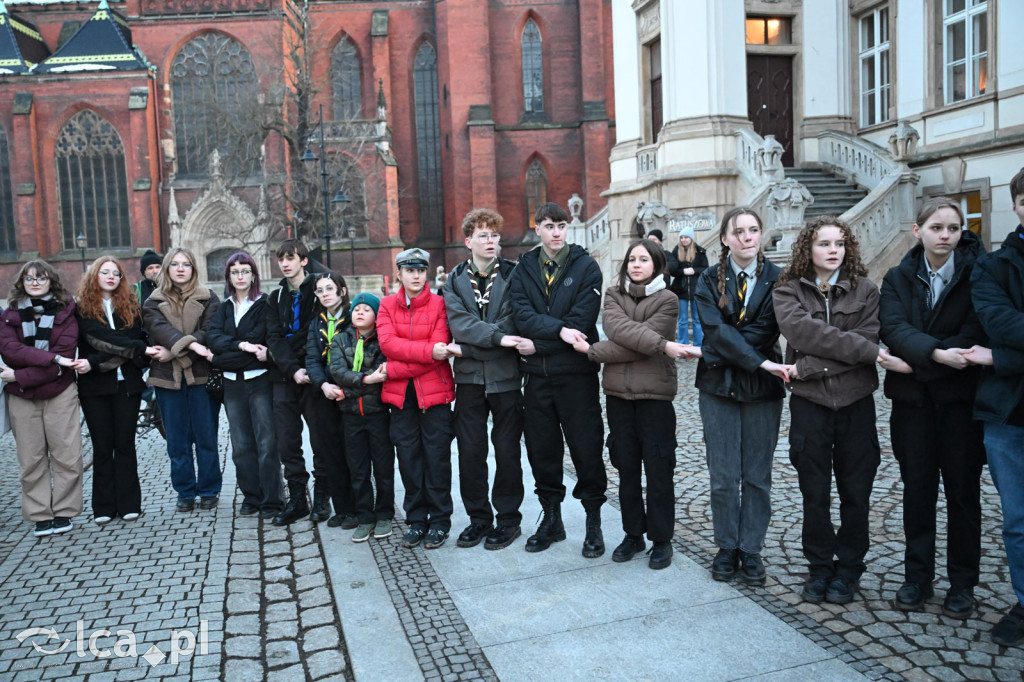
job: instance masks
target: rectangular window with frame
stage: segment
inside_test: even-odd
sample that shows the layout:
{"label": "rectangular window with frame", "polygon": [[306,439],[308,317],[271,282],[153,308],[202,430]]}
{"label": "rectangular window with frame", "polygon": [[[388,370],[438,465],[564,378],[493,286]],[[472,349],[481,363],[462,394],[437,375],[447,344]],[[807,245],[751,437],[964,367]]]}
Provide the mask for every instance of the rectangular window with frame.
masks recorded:
{"label": "rectangular window with frame", "polygon": [[891,96],[890,79],[890,35],[889,8],[884,6],[871,11],[859,19],[859,78],[860,100],[860,126],[865,127],[888,121]]}
{"label": "rectangular window with frame", "polygon": [[649,62],[650,86],[650,96],[651,136],[652,142],[656,142],[663,124],[662,78],[660,38],[649,44],[647,49]]}
{"label": "rectangular window with frame", "polygon": [[943,0],[943,57],[944,73],[943,88],[945,105],[984,95],[987,91],[986,84],[988,73],[987,0]]}

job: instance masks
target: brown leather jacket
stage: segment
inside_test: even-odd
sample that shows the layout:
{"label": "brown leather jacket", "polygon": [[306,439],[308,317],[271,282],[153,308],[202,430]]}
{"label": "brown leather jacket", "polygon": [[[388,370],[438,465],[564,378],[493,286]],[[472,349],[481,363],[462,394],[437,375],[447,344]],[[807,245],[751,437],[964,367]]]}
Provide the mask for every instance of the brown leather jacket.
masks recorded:
{"label": "brown leather jacket", "polygon": [[877,286],[866,278],[859,278],[856,288],[852,288],[844,271],[825,297],[814,283],[806,278],[786,282],[774,290],[774,308],[780,330],[788,343],[785,358],[786,364],[795,364],[799,378],[789,382],[788,387],[793,393],[815,403],[837,410],[871,394],[878,386],[878,372],[875,366],[879,350],[879,292]]}
{"label": "brown leather jacket", "polygon": [[677,389],[677,373],[675,361],[663,353],[666,342],[675,338],[678,312],[678,297],[666,287],[630,285],[628,293],[623,292],[617,284],[607,289],[603,307],[603,329],[609,339],[592,345],[587,355],[591,361],[604,363],[602,384],[605,394],[629,400],[647,399],[673,400]]}

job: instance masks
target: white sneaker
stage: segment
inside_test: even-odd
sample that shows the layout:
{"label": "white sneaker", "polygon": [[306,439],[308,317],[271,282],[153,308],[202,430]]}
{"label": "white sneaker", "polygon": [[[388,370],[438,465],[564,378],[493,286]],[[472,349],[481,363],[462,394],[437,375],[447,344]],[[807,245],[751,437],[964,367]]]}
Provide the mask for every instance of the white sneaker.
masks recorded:
{"label": "white sneaker", "polygon": [[112,521],[112,517],[108,516],[97,516],[94,520],[97,525],[102,526],[107,524]]}
{"label": "white sneaker", "polygon": [[131,522],[137,520],[141,514],[137,513],[129,513],[122,515],[122,519],[127,522]]}

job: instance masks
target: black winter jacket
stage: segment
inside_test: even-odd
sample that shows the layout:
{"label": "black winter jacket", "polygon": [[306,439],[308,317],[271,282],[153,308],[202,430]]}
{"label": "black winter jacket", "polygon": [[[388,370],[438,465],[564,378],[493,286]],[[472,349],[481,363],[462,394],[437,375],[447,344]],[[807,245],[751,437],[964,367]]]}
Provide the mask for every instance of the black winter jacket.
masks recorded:
{"label": "black winter jacket", "polygon": [[930,310],[927,301],[930,289],[924,251],[920,244],[913,247],[896,267],[889,270],[882,283],[880,305],[881,340],[893,354],[910,364],[915,372],[908,374],[889,371],[885,374],[884,390],[887,398],[921,407],[973,401],[980,368],[974,365],[958,370],[933,361],[930,356],[935,349],[970,348],[975,345],[986,345],[987,339],[972,305],[970,280],[976,259],[983,251],[981,240],[965,229],[954,253],[954,275]]}
{"label": "black winter jacket", "polygon": [[269,362],[264,363],[259,361],[255,354],[239,350],[238,345],[242,342],[265,345],[267,336],[266,321],[267,295],[261,295],[245,313],[237,326],[235,322],[235,298],[231,297],[224,301],[218,309],[207,331],[207,345],[214,354],[213,367],[230,372],[239,372],[262,369],[268,369]]}
{"label": "black winter jacket", "polygon": [[[698,245],[694,244],[696,253],[693,261],[679,261],[679,250],[678,246],[668,253],[668,270],[672,280],[669,288],[681,299],[690,300],[694,297],[695,292],[700,276],[709,266],[706,250]],[[688,267],[693,267],[695,275],[684,275],[683,270]]]}
{"label": "black winter jacket", "polygon": [[760,368],[765,359],[781,364],[782,356],[778,341],[780,333],[773,306],[773,288],[781,272],[771,261],[766,259],[749,300],[743,325],[736,326],[740,310],[736,300],[736,278],[727,262],[726,290],[729,300],[725,310],[718,308],[719,294],[717,284],[719,263],[710,267],[701,275],[695,293],[698,314],[705,334],[701,349],[703,356],[698,362],[695,385],[699,390],[741,402],[762,402],[782,399],[786,393],[781,379]]}
{"label": "black winter jacket", "polygon": [[994,363],[992,367],[983,367],[976,396],[974,414],[980,420],[1015,426],[1024,426],[1024,227],[1020,227],[1008,236],[999,250],[983,255],[977,260],[971,278],[973,303],[992,350]]}
{"label": "black winter jacket", "polygon": [[511,290],[513,313],[517,333],[532,340],[536,348],[536,354],[521,357],[521,367],[524,373],[545,376],[555,375],[597,373],[600,367],[560,338],[560,330],[565,327],[583,332],[592,345],[599,340],[596,324],[601,304],[602,273],[596,261],[580,246],[573,244],[563,247],[571,249],[566,262],[553,286],[550,297],[546,294],[538,257],[539,246],[521,255],[511,280]]}
{"label": "black winter jacket", "polygon": [[314,275],[308,274],[300,286],[300,319],[299,330],[293,334],[290,326],[292,319],[291,304],[292,300],[286,277],[281,280],[279,288],[269,295],[266,309],[267,341],[269,355],[272,359],[268,373],[273,381],[292,381],[295,372],[305,367],[307,333],[316,301],[314,290]]}
{"label": "black winter jacket", "polygon": [[125,382],[126,394],[131,395],[141,393],[146,387],[142,371],[149,366],[150,359],[145,353],[147,345],[142,327],[141,313],[134,325],[124,329],[124,321],[114,312],[113,317],[116,328],[111,328],[105,319],[87,318],[82,317],[80,308],[76,308],[75,313],[78,323],[79,336],[78,349],[79,357],[89,361],[91,371],[77,375],[79,395],[85,397],[116,394],[118,390],[117,371],[119,367]]}
{"label": "black winter jacket", "polygon": [[360,371],[353,371],[356,346],[359,338],[357,330],[350,327],[332,337],[331,358],[329,369],[333,382],[342,389],[345,398],[338,403],[342,412],[348,414],[364,415],[382,412],[388,409],[381,399],[383,383],[363,384],[363,378],[373,373],[386,359],[380,347],[375,329],[363,339],[363,362]]}
{"label": "black winter jacket", "polygon": [[[323,353],[325,349],[325,337],[322,331],[326,328],[321,316],[323,307],[317,306],[307,333],[305,361],[305,366],[313,387],[319,390],[324,383],[333,383],[327,365],[327,361]],[[343,308],[338,311],[340,315],[335,326],[335,337],[350,327],[350,321],[347,316],[348,308]]]}

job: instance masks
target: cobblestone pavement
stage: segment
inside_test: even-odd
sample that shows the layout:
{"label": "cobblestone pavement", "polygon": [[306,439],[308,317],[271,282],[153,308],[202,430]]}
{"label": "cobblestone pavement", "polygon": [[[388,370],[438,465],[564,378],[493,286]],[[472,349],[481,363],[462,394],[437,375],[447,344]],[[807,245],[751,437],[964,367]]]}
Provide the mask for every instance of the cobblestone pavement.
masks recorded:
{"label": "cobblestone pavement", "polygon": [[[165,444],[154,429],[139,438],[139,470],[143,485],[144,515],[135,523],[114,522],[101,528],[90,522],[91,468],[84,475],[86,512],[77,517],[71,533],[36,539],[20,516],[20,494],[13,436],[0,437],[0,619],[0,680],[64,679],[88,681],[150,679],[181,680],[289,680],[350,679],[346,652],[315,528],[306,521],[281,530],[257,519],[234,517],[232,500],[235,484],[233,465],[224,470],[224,493],[215,512],[174,513]],[[222,417],[220,439],[222,469],[229,451],[226,422]],[[50,640],[47,633],[30,635],[21,642],[15,636],[32,627],[55,630]],[[117,630],[129,630],[137,641],[134,653],[127,650],[127,636]],[[66,641],[70,642],[57,654],[39,653],[33,645],[50,652]],[[198,640],[195,653],[186,653],[192,637]],[[89,439],[84,435],[87,464],[91,458]],[[97,634],[90,651],[90,636],[99,628],[110,632]]]}
{"label": "cobblestone pavement", "polygon": [[[766,588],[737,587],[827,649],[845,652],[841,659],[853,663],[871,678],[922,680],[1022,680],[1024,649],[999,647],[990,641],[990,628],[1015,603],[1002,544],[999,498],[986,467],[983,480],[983,540],[980,584],[975,593],[981,607],[975,616],[963,622],[941,615],[941,602],[949,583],[945,579],[945,537],[938,538],[936,597],[929,601],[924,612],[908,613],[893,609],[891,600],[903,579],[902,487],[898,466],[892,454],[889,435],[889,402],[879,390],[875,395],[882,460],[872,494],[871,543],[859,598],[847,606],[805,604],[798,594],[807,574],[800,543],[802,504],[795,472],[788,461],[789,410],[787,401],[775,459],[772,499],[773,515],[763,553],[769,577]],[[695,362],[680,365],[680,391],[676,399],[678,454],[676,474],[676,547],[709,569],[715,550],[709,505],[709,486],[694,378]],[[944,533],[945,508],[940,495],[939,528]],[[838,519],[837,499],[833,500],[833,519]],[[609,466],[610,479],[617,475]]]}

